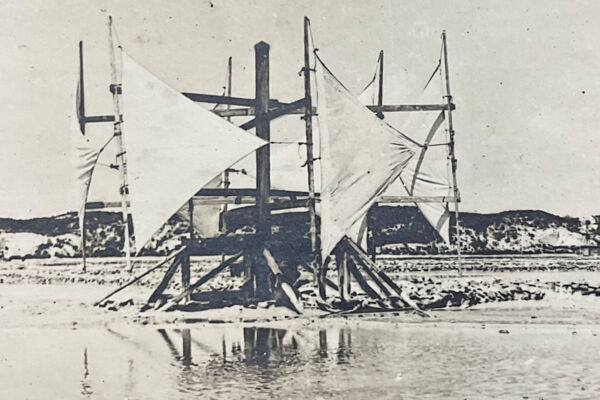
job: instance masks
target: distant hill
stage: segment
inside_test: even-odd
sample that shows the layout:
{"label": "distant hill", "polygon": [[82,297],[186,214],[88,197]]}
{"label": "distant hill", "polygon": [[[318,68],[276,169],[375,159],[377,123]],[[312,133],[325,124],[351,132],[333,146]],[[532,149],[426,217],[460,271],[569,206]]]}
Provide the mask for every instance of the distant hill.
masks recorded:
{"label": "distant hill", "polygon": [[[491,214],[461,213],[463,252],[473,254],[561,252],[573,252],[579,247],[600,242],[598,227],[600,216],[585,218],[562,217],[536,210],[518,210]],[[0,257],[4,259],[23,258],[70,257],[81,256],[77,215],[75,211],[57,216],[24,220],[0,218]],[[415,207],[395,207],[381,206],[370,210],[369,219],[373,240],[381,253],[394,254],[442,254],[451,251]],[[106,212],[88,213],[86,229],[88,256],[117,256],[121,254],[123,229],[120,213]],[[199,250],[202,254],[216,254],[235,251],[243,241],[252,240],[254,211],[251,206],[230,211],[225,218],[227,232],[217,237],[204,239]],[[308,217],[306,213],[272,214],[273,235],[272,244],[280,250],[299,254],[307,253],[310,247],[308,236]],[[154,237],[149,245],[141,251],[141,255],[165,255],[178,246],[182,238],[187,237],[188,223],[175,215]],[[451,222],[451,233],[454,238],[454,216]]]}

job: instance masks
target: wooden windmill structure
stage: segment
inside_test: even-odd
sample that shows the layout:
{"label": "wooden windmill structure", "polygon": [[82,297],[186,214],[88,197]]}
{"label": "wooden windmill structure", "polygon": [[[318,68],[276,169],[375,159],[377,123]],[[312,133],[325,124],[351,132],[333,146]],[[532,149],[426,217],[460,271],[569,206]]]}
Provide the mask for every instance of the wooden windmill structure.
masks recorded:
{"label": "wooden windmill structure", "polygon": [[[178,269],[181,269],[182,292],[171,300],[174,304],[189,298],[194,291],[226,268],[243,258],[251,295],[260,299],[272,297],[272,290],[282,290],[297,311],[301,312],[301,306],[295,297],[291,282],[287,282],[269,248],[271,234],[271,210],[304,207],[308,210],[311,253],[308,268],[312,270],[320,296],[325,299],[327,285],[338,289],[341,299],[350,299],[349,284],[352,276],[368,295],[381,298],[381,294],[391,295],[394,291],[408,303],[414,306],[388,276],[377,270],[376,265],[355,242],[346,237],[335,250],[339,280],[337,285],[326,278],[327,260],[321,260],[317,205],[320,196],[315,187],[315,165],[313,123],[317,110],[314,106],[312,89],[314,69],[311,65],[310,20],[304,17],[304,64],[301,71],[304,79],[304,93],[301,98],[286,103],[270,97],[269,43],[260,42],[255,45],[255,98],[232,97],[230,83],[225,96],[186,92],[180,93],[193,102],[226,105],[226,109],[213,109],[214,113],[229,120],[236,117],[254,117],[238,127],[244,130],[255,129],[256,136],[271,143],[270,121],[289,115],[300,115],[305,124],[306,163],[308,191],[304,192],[272,189],[270,176],[271,166],[270,145],[256,149],[256,187],[243,189],[221,188],[202,188],[189,201],[190,219],[193,219],[193,209],[195,205],[212,204],[250,204],[256,208],[256,234],[250,245],[231,255],[207,274],[192,283],[190,271],[190,257],[197,243],[191,221],[189,238],[182,248],[170,255],[163,261],[108,295],[102,301],[154,271],[169,265],[162,281],[149,298],[148,303],[153,303],[159,299]],[[80,106],[78,112],[82,131],[88,123],[112,123],[120,150],[118,158],[121,181],[121,206],[125,230],[125,252],[128,259],[131,253],[130,239],[131,221],[128,206],[127,161],[121,138],[121,122],[127,123],[127,116],[123,117],[120,110],[122,92],[128,89],[122,88],[117,76],[114,57],[114,44],[112,40],[112,21],[109,19],[112,77],[110,88],[113,97],[114,111],[112,115],[86,116],[85,111],[82,44],[80,42]],[[383,62],[380,63],[378,104],[366,107],[382,119],[385,112],[445,111],[448,116],[452,169],[454,180],[454,198],[434,198],[403,196],[383,196],[376,201],[380,204],[451,201],[456,204],[457,225],[459,195],[456,186],[456,160],[454,156],[454,131],[452,125],[452,112],[455,108],[450,91],[446,45],[446,34],[442,34],[447,91],[444,102],[437,104],[417,104],[391,105],[383,104]],[[99,209],[116,206],[108,203],[87,203],[86,209]],[[366,279],[376,283],[378,290],[373,292]],[[367,274],[361,274],[359,267]]]}

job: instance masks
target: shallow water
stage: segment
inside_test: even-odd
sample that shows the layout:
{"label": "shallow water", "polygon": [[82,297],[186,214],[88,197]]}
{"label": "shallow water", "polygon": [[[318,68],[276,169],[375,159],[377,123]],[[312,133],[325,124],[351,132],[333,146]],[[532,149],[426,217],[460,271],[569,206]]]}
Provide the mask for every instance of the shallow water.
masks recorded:
{"label": "shallow water", "polygon": [[[597,324],[588,326],[542,325],[418,324],[351,320],[309,322],[290,330],[263,326],[191,325],[163,327],[121,324],[80,328],[18,328],[2,330],[0,345],[0,399],[192,399],[203,398],[226,399],[246,398],[317,399],[342,398],[346,399],[501,398],[598,398],[600,394],[600,329]],[[500,334],[499,329],[509,329],[509,334]]]}

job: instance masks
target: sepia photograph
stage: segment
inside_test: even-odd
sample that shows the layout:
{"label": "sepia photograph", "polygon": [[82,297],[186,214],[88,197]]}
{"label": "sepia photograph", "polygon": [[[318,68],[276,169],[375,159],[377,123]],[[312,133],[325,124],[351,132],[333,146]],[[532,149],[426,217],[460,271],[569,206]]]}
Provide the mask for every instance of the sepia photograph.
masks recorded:
{"label": "sepia photograph", "polygon": [[600,399],[600,96],[600,2],[589,0],[421,0],[177,0],[0,0],[0,105],[0,327],[0,400],[139,399],[419,399]]}

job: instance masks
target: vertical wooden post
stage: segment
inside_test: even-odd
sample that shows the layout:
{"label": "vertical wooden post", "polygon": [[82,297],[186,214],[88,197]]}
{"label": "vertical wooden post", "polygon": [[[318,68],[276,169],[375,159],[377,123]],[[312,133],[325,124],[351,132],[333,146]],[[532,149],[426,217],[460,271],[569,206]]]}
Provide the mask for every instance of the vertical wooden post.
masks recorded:
{"label": "vertical wooden post", "polygon": [[350,283],[350,276],[348,272],[348,256],[345,248],[336,254],[336,262],[338,265],[338,273],[339,277],[338,282],[338,286],[340,298],[344,301],[349,301],[350,299],[349,291]]}
{"label": "vertical wooden post", "polygon": [[[314,147],[312,129],[312,96],[310,82],[310,45],[309,38],[310,20],[304,16],[304,97],[305,101],[304,110],[304,121],[306,133],[306,170],[308,177],[308,215],[310,227],[310,249],[315,264],[320,268],[321,263],[317,231],[317,214],[315,200],[315,183],[314,160]],[[315,273],[315,284],[318,285],[317,272],[317,268],[313,265]]]}
{"label": "vertical wooden post", "polygon": [[383,119],[384,115],[382,111],[383,99],[383,79],[384,57],[384,52],[385,51],[381,50],[379,56],[379,79],[378,102],[378,111],[376,115],[381,119]]}
{"label": "vertical wooden post", "polygon": [[189,327],[181,330],[182,340],[182,363],[186,366],[190,366],[192,362],[191,343],[191,333]]}
{"label": "vertical wooden post", "polygon": [[[376,261],[376,244],[375,240],[374,233],[369,224],[369,213],[374,212],[378,206],[377,201],[371,208],[365,217],[366,219],[366,237],[367,253],[373,261]],[[378,85],[378,100],[377,107],[378,105],[377,117],[384,120],[384,115],[382,111],[383,99],[383,83],[384,61],[384,52],[382,49],[379,54],[379,69],[378,76],[379,74]]]}
{"label": "vertical wooden post", "polygon": [[[77,96],[79,97],[78,105],[78,114],[81,119],[79,122],[81,133],[85,135],[85,104],[84,77],[83,54],[83,42],[79,40],[79,79]],[[82,267],[82,271],[86,272],[87,267],[86,262],[86,233],[85,229],[86,221],[86,209],[84,203],[82,210],[81,233]]]}
{"label": "vertical wooden post", "polygon": [[[255,99],[256,103],[256,135],[266,141],[270,141],[270,121],[265,116],[269,109],[269,50],[270,46],[266,43],[261,41],[255,45],[256,87],[256,95]],[[257,196],[256,200],[258,212],[257,231],[260,235],[267,239],[270,234],[269,202],[270,190],[270,146],[267,144],[256,151],[256,170]]]}
{"label": "vertical wooden post", "polygon": [[[228,59],[227,80],[226,96],[231,98],[232,90],[232,58],[231,55]],[[221,211],[219,221],[219,230],[222,234],[226,231],[225,214],[228,210],[228,206],[226,202],[221,206]],[[230,185],[229,176],[229,169],[225,169],[222,175],[222,186],[224,189],[228,189]],[[231,106],[230,104],[227,104],[225,109],[230,110]],[[228,122],[231,122],[231,116],[227,116],[226,118]],[[224,253],[222,256],[222,261],[224,261]]]}
{"label": "vertical wooden post", "polygon": [[447,51],[446,31],[444,30],[442,34],[444,63],[446,90],[446,97],[448,108],[447,112],[448,116],[449,144],[449,149],[453,183],[455,211],[455,219],[457,259],[458,269],[459,274],[462,274],[461,248],[461,242],[459,216],[459,210],[460,194],[458,189],[456,172],[457,168],[457,161],[455,157],[455,146],[454,137],[455,133],[453,128],[452,107],[452,97],[450,88],[449,69]]}
{"label": "vertical wooden post", "polygon": [[[190,285],[191,275],[191,263],[190,258],[191,254],[191,250],[194,246],[193,242],[194,242],[195,237],[193,216],[194,212],[194,207],[193,198],[188,199],[189,226],[188,231],[189,237],[189,241],[184,252],[182,256],[181,269],[181,274],[182,290],[187,291]],[[190,295],[187,295],[185,301],[188,303],[190,299]]]}
{"label": "vertical wooden post", "polygon": [[[271,234],[270,213],[269,205],[270,197],[270,145],[267,144],[256,151],[256,178],[257,190],[256,196],[257,216],[257,239],[252,250],[252,273],[255,283],[255,296],[259,298],[266,298],[270,297],[268,276],[269,272],[264,258],[260,256],[264,242],[268,241]],[[270,92],[269,87],[269,52],[270,46],[266,43],[261,41],[255,45],[255,102],[256,124],[256,135],[268,142],[270,141],[270,121],[266,114],[269,109]]]}
{"label": "vertical wooden post", "polygon": [[113,105],[115,118],[114,129],[114,134],[118,150],[117,158],[121,180],[121,185],[120,190],[122,214],[124,226],[124,250],[126,258],[127,270],[132,271],[131,256],[131,252],[132,248],[130,234],[128,203],[128,195],[129,191],[127,183],[127,160],[122,138],[122,132],[121,125],[123,121],[121,110],[121,94],[122,88],[118,78],[114,45],[113,39],[112,18],[113,17],[109,16],[108,23],[110,64],[111,68],[111,89],[113,100]]}

